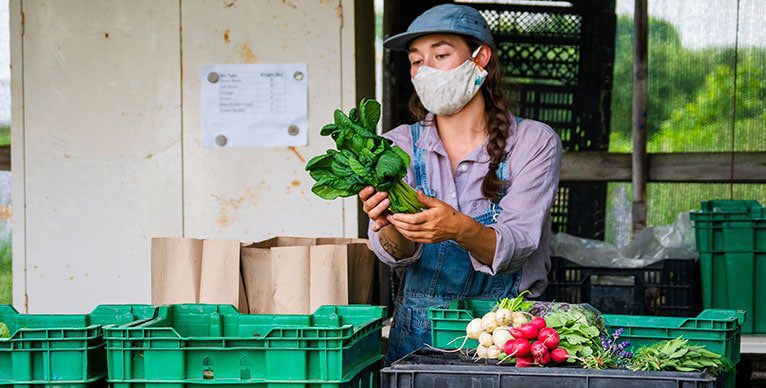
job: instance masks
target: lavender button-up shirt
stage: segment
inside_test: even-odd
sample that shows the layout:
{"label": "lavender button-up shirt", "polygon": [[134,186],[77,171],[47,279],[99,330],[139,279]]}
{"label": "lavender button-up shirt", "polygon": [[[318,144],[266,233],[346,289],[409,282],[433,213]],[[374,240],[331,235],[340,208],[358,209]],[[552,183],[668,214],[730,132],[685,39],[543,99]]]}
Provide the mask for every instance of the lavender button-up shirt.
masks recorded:
{"label": "lavender button-up shirt", "polygon": [[[475,269],[492,275],[522,271],[519,290],[529,290],[535,298],[543,292],[547,284],[547,274],[550,268],[549,246],[551,234],[551,222],[550,209],[558,187],[562,147],[558,135],[546,124],[525,118],[517,127],[515,120],[511,118],[510,134],[506,145],[510,182],[507,194],[499,201],[502,211],[496,223],[488,226],[496,231],[496,248],[492,266],[487,266],[471,255],[472,264]],[[417,145],[426,151],[426,169],[430,184],[437,198],[470,216],[476,216],[486,211],[490,202],[481,194],[481,184],[488,171],[489,156],[486,150],[486,143],[463,158],[458,165],[454,177],[448,157],[432,116],[428,115]],[[407,266],[418,260],[422,252],[421,244],[412,256],[397,260],[382,247],[377,234],[371,230],[372,222],[368,230],[369,238],[373,250],[380,260],[393,267]],[[412,141],[409,125],[401,125],[383,135],[412,156],[413,152]],[[412,187],[417,187],[412,162],[404,181]]]}

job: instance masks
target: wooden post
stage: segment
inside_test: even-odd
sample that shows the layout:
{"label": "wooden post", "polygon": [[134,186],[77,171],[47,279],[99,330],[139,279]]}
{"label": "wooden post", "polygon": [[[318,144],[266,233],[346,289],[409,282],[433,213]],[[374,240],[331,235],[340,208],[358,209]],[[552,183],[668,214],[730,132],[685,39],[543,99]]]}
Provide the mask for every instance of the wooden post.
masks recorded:
{"label": "wooden post", "polygon": [[648,19],[647,0],[635,0],[634,20],[633,63],[632,139],[633,143],[632,166],[633,199],[632,208],[632,228],[634,234],[646,227],[647,221],[647,189],[647,131],[646,127],[647,111],[648,55]]}

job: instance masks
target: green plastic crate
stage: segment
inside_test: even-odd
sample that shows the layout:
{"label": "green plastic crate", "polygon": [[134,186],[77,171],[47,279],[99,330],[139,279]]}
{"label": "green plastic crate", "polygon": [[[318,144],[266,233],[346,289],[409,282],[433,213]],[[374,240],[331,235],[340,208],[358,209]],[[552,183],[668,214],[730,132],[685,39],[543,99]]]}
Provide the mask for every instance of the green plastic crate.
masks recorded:
{"label": "green plastic crate", "polygon": [[722,355],[736,364],[740,358],[740,326],[746,317],[745,311],[713,309],[706,309],[695,318],[626,315],[603,314],[607,330],[611,333],[620,328],[625,328],[621,338],[629,339],[634,350],[643,345],[649,345],[656,342],[676,338],[680,336],[697,345],[704,345],[706,349]]}
{"label": "green plastic crate", "polygon": [[690,212],[690,218],[694,221],[697,247],[700,257],[700,270],[703,307],[742,310],[747,310],[747,317],[742,326],[742,333],[766,333],[766,209],[755,201],[716,200],[702,202],[702,211]]}
{"label": "green plastic crate", "polygon": [[19,314],[11,305],[0,305],[0,322],[7,324],[11,337],[0,339],[0,385],[28,385],[49,384],[75,386],[86,386],[103,384],[107,374],[105,347],[102,328],[106,325],[119,325],[153,318],[157,308],[146,305],[102,305],[95,308],[90,314],[66,315]]}
{"label": "green plastic crate", "polygon": [[[463,338],[457,339],[466,335],[466,326],[473,318],[480,318],[492,309],[497,302],[493,300],[467,299],[465,300],[457,300],[451,301],[448,307],[432,307],[427,310],[428,318],[431,324],[432,342],[432,346],[444,349],[454,349],[460,347],[464,342]],[[465,346],[474,348],[478,346],[478,341],[471,339],[465,341]]]}
{"label": "green plastic crate", "polygon": [[159,384],[179,387],[191,384],[247,384],[278,385],[288,383],[303,386],[314,384],[345,384],[382,359],[381,329],[386,307],[363,305],[339,306],[322,306],[311,315],[257,315],[241,314],[231,305],[182,304],[159,307],[157,318],[148,322],[105,329],[109,377],[107,381],[115,387],[127,386],[133,384]]}

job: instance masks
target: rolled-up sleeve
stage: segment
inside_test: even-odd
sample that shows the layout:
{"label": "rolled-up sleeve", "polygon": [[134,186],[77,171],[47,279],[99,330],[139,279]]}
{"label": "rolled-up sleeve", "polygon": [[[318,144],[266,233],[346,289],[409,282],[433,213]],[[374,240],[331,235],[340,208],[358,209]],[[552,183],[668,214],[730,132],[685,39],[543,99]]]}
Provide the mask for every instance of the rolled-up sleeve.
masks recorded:
{"label": "rolled-up sleeve", "polygon": [[413,255],[411,256],[399,259],[394,258],[389,252],[385,250],[381,243],[378,233],[372,231],[369,226],[368,231],[370,246],[371,249],[382,262],[392,267],[403,267],[415,263],[421,256],[423,248],[423,245],[418,243],[417,248]]}
{"label": "rolled-up sleeve", "polygon": [[520,156],[510,158],[511,180],[509,190],[499,203],[502,210],[496,223],[488,226],[496,231],[496,245],[492,266],[481,263],[475,256],[470,255],[474,269],[492,275],[519,271],[526,259],[539,248],[542,234],[558,187],[562,146],[557,134],[545,124],[537,123],[540,128],[538,135],[515,145],[513,153]]}
{"label": "rolled-up sleeve", "polygon": [[[369,222],[367,234],[368,232],[369,247],[382,262],[393,267],[401,267],[409,265],[417,261],[421,256],[423,248],[422,244],[417,243],[417,248],[413,255],[405,258],[397,259],[387,251],[382,245],[378,233],[372,231],[372,221]],[[381,135],[393,142],[393,144],[403,149],[412,158],[413,153],[412,146],[412,140],[409,125],[401,125]],[[412,187],[415,187],[415,181],[412,160],[411,160],[406,177],[404,178],[405,182]]]}

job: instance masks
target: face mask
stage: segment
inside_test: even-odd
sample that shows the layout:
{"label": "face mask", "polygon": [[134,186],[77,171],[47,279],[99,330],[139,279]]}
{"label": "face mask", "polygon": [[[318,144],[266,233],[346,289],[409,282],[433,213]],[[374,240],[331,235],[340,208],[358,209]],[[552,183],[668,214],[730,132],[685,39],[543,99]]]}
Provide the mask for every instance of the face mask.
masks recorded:
{"label": "face mask", "polygon": [[459,112],[474,96],[478,92],[486,77],[487,71],[479,67],[473,60],[481,48],[480,46],[466,62],[451,70],[441,70],[426,66],[421,66],[411,81],[421,102],[426,109],[434,114],[448,116]]}

